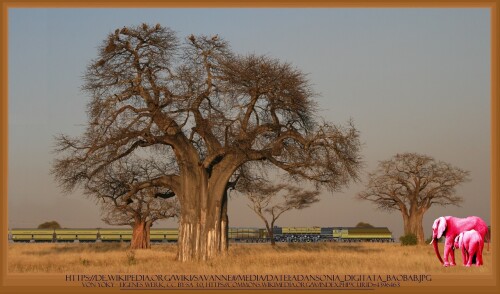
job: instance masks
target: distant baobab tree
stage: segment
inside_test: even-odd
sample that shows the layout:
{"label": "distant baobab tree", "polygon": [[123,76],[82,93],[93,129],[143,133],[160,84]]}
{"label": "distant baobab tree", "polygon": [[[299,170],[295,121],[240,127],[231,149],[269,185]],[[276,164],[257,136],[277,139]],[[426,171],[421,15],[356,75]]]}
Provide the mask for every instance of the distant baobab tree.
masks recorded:
{"label": "distant baobab tree", "polygon": [[76,187],[85,187],[89,181],[106,171],[106,167],[121,159],[142,152],[154,152],[156,160],[166,160],[174,163],[165,173],[157,176],[153,181],[175,194],[181,206],[177,260],[206,260],[218,255],[224,250],[225,238],[224,208],[227,201],[227,186],[236,170],[245,163],[257,161],[277,167],[293,178],[307,180],[320,187],[336,191],[346,186],[353,179],[357,178],[361,163],[359,133],[351,122],[344,126],[328,123],[315,116],[315,95],[304,73],[290,64],[267,56],[234,54],[223,37],[190,36],[181,43],[172,30],[163,26],[142,24],[118,29],[108,35],[99,49],[97,58],[90,63],[85,74],[83,89],[92,97],[88,107],[88,122],[84,133],[76,137],[58,136],[56,149],[59,153],[53,168],[56,178],[68,192]]}
{"label": "distant baobab tree", "polygon": [[151,248],[150,239],[150,230],[155,221],[178,217],[180,213],[180,207],[175,199],[162,200],[154,196],[154,189],[145,189],[131,197],[129,203],[111,202],[106,202],[102,204],[103,221],[110,225],[128,225],[132,227],[133,231],[130,247],[130,249],[147,249]]}
{"label": "distant baobab tree", "polygon": [[154,179],[159,172],[157,167],[153,161],[134,159],[130,157],[126,161],[122,159],[106,167],[106,172],[94,177],[87,184],[86,194],[98,200],[101,204],[101,210],[104,222],[111,225],[130,225],[133,230],[130,249],[146,249],[150,248],[150,229],[154,222],[159,220],[178,217],[180,213],[180,208],[177,200],[171,192],[163,187],[156,184]]}
{"label": "distant baobab tree", "polygon": [[404,153],[396,155],[390,159],[380,162],[376,171],[369,174],[369,180],[364,190],[358,194],[358,198],[373,202],[379,209],[391,211],[396,210],[400,211],[403,217],[405,235],[414,234],[421,245],[425,242],[422,221],[425,213],[432,205],[460,205],[462,197],[456,195],[456,186],[468,180],[469,172],[453,166],[448,163],[437,161],[432,157],[415,153]]}

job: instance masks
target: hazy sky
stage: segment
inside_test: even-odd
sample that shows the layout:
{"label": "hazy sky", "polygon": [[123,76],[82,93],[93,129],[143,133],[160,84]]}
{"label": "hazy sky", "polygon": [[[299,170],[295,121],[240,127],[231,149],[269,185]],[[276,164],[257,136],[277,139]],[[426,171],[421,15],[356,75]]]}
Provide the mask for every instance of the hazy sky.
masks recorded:
{"label": "hazy sky", "polygon": [[[458,194],[464,197],[463,207],[433,207],[425,214],[424,223],[427,238],[433,220],[442,215],[468,216],[477,214],[490,223],[490,14],[488,9],[9,9],[9,177],[8,181],[9,227],[34,227],[45,221],[56,220],[64,227],[105,227],[94,201],[83,197],[79,191],[69,195],[63,194],[49,173],[53,158],[54,136],[61,133],[80,135],[87,120],[85,110],[89,97],[80,91],[83,73],[88,62],[97,55],[97,48],[108,33],[124,26],[144,23],[160,23],[173,29],[181,39],[191,34],[219,35],[227,40],[235,52],[265,54],[290,62],[308,74],[315,90],[321,94],[318,100],[322,118],[335,123],[344,123],[351,118],[361,133],[362,151],[366,164],[362,182],[352,185],[342,193],[323,193],[320,202],[303,211],[286,213],[277,223],[281,226],[354,226],[360,221],[391,228],[397,238],[402,232],[402,217],[397,211],[390,214],[378,210],[370,203],[357,200],[353,196],[363,189],[366,173],[372,171],[380,161],[402,152],[423,153],[470,171],[472,180],[459,187]],[[230,226],[264,226],[246,205],[247,201],[241,197],[232,197],[229,204]]]}

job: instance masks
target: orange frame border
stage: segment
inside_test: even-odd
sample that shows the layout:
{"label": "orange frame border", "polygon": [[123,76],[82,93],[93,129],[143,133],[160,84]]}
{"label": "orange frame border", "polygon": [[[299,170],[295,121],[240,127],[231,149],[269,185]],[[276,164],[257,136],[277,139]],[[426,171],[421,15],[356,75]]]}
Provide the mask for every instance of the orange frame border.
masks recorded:
{"label": "orange frame border", "polygon": [[[499,0],[462,1],[458,0],[398,0],[390,1],[368,0],[316,0],[304,2],[308,0],[266,0],[241,1],[221,0],[204,2],[199,0],[147,0],[143,2],[128,0],[97,0],[68,2],[61,0],[44,1],[0,0],[1,4],[0,39],[0,87],[1,91],[0,108],[0,187],[1,194],[0,205],[1,218],[0,223],[0,293],[34,293],[38,292],[59,293],[64,293],[68,291],[61,274],[29,275],[7,275],[7,261],[8,191],[8,48],[8,8],[150,8],[156,7],[167,8],[172,7],[181,8],[240,8],[251,7],[274,8],[400,8],[489,8],[491,17],[491,100],[490,104],[491,124],[491,193],[490,197],[491,203],[492,243],[491,247],[494,264],[492,276],[465,276],[459,275],[449,276],[433,275],[432,286],[407,286],[403,288],[389,289],[376,289],[377,292],[392,292],[418,293],[424,290],[428,292],[443,292],[464,293],[472,291],[479,291],[483,293],[497,293],[500,289],[500,277],[498,267],[500,259],[497,253],[499,232],[497,228],[498,220],[497,212],[495,208],[498,207],[500,170],[499,144],[500,130],[500,100],[498,94],[498,76],[500,65],[498,56],[499,42]],[[82,292],[98,292],[115,293],[118,289],[90,289],[71,287],[71,291]],[[236,293],[245,293],[253,290],[231,290],[223,292]],[[165,290],[171,293],[189,293],[189,290]],[[309,290],[298,290],[293,292],[305,293]],[[322,292],[339,292],[332,290],[322,290]],[[363,292],[357,290],[348,292]]]}

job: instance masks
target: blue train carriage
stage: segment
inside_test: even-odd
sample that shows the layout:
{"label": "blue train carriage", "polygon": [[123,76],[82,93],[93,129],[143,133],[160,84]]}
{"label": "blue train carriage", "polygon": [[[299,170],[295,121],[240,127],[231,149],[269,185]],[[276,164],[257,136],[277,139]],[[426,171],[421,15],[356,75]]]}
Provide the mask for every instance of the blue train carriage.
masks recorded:
{"label": "blue train carriage", "polygon": [[266,229],[260,228],[235,228],[231,227],[228,231],[228,241],[232,242],[245,243],[262,243],[269,242],[269,237]]}
{"label": "blue train carriage", "polygon": [[274,238],[276,242],[293,242],[291,243],[300,242],[305,242],[307,243],[320,241],[321,237],[321,227],[274,227],[273,232]]}

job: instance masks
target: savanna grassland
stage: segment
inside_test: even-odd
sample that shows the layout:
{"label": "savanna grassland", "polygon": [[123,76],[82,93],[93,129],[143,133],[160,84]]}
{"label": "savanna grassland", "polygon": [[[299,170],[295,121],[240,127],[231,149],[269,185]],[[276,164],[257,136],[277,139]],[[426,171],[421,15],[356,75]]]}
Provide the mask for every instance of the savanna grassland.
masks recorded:
{"label": "savanna grassland", "polygon": [[344,244],[336,243],[305,243],[277,244],[274,248],[267,244],[231,244],[228,255],[209,262],[190,262],[182,263],[175,260],[177,248],[175,244],[153,245],[151,250],[129,250],[126,244],[108,244],[104,243],[86,244],[16,244],[9,244],[7,265],[9,273],[94,273],[98,272],[119,273],[183,273],[194,274],[198,273],[209,274],[273,274],[284,273],[297,274],[354,273],[365,274],[401,272],[405,273],[448,274],[492,274],[492,252],[484,249],[484,266],[466,268],[461,265],[462,259],[459,250],[455,251],[458,267],[444,268],[437,259],[431,245],[411,246],[403,246],[399,244],[361,243]]}

